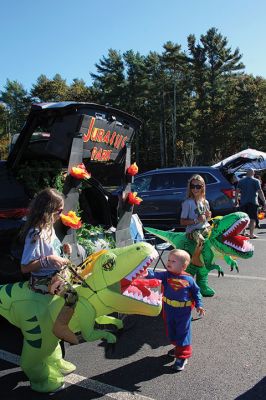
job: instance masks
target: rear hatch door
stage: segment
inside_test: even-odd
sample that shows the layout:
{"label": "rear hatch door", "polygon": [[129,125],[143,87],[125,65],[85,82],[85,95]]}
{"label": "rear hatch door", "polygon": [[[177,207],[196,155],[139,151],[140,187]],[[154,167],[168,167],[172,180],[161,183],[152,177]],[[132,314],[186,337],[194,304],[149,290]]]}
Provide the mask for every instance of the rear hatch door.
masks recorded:
{"label": "rear hatch door", "polygon": [[224,172],[231,173],[235,172],[240,169],[246,170],[250,168],[257,170],[262,169],[266,169],[266,153],[249,148],[239,152],[225,159],[220,162],[212,166],[218,168]]}

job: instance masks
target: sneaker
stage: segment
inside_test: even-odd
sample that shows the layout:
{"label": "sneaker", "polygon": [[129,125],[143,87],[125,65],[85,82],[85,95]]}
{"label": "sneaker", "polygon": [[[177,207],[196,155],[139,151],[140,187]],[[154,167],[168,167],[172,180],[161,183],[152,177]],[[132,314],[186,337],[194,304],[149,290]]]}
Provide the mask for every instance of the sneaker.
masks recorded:
{"label": "sneaker", "polygon": [[170,357],[175,357],[175,348],[172,348],[172,349],[168,351],[167,355]]}
{"label": "sneaker", "polygon": [[172,370],[175,372],[179,371],[184,370],[184,368],[188,361],[187,359],[183,359],[177,358],[175,362],[172,366]]}

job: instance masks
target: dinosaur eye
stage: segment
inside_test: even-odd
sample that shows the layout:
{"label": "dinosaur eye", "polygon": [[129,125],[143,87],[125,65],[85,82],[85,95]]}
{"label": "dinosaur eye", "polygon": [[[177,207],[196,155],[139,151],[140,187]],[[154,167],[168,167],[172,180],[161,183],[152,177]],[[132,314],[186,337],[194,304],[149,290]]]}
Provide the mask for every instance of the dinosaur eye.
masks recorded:
{"label": "dinosaur eye", "polygon": [[109,259],[108,259],[106,263],[104,263],[102,267],[105,271],[109,271],[113,270],[113,269],[115,265],[115,260],[111,258]]}

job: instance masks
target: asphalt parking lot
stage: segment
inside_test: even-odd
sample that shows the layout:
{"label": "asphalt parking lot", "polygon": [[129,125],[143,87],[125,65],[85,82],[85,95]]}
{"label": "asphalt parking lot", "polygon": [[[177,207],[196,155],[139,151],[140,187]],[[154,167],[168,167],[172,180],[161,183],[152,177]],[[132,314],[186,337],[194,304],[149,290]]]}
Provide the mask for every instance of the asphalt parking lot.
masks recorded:
{"label": "asphalt parking lot", "polygon": [[[266,261],[266,224],[264,219],[261,229],[257,231],[259,238],[254,240],[255,252],[253,258],[248,260],[239,260],[239,274],[230,271],[223,261],[218,260],[219,265],[224,266],[225,276],[218,278],[216,273],[212,273],[209,277],[210,284],[216,291],[215,297],[203,299],[207,312],[205,318],[194,320],[192,324],[193,334],[193,355],[184,371],[172,374],[171,367],[172,361],[166,354],[171,347],[166,339],[162,320],[160,316],[155,318],[138,316],[129,316],[125,318],[125,328],[119,337],[115,349],[106,349],[101,340],[93,343],[82,343],[76,346],[66,346],[66,359],[76,364],[78,370],[66,377],[66,389],[53,395],[42,395],[31,391],[28,380],[17,365],[20,344],[19,339],[9,326],[1,320],[0,373],[1,399],[23,400],[29,397],[45,399],[52,398],[69,400],[76,398],[80,400],[101,398],[146,400],[150,399],[203,400],[266,400],[266,346],[265,342],[266,322]],[[164,258],[168,257],[166,252]]]}

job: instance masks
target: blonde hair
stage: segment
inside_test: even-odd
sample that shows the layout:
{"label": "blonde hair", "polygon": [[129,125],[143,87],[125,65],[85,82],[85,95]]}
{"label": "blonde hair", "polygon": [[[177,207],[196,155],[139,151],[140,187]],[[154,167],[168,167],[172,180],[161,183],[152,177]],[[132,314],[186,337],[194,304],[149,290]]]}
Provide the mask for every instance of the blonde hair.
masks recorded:
{"label": "blonde hair", "polygon": [[193,194],[190,186],[192,181],[195,180],[196,180],[202,183],[201,194],[203,199],[206,200],[206,185],[204,180],[202,176],[197,174],[195,174],[188,180],[187,189],[187,198],[191,198],[194,199],[194,195]]}
{"label": "blonde hair", "polygon": [[190,262],[190,256],[188,252],[184,250],[180,249],[174,249],[169,252],[169,255],[173,255],[174,256],[178,259],[180,268],[181,267],[187,267]]}

